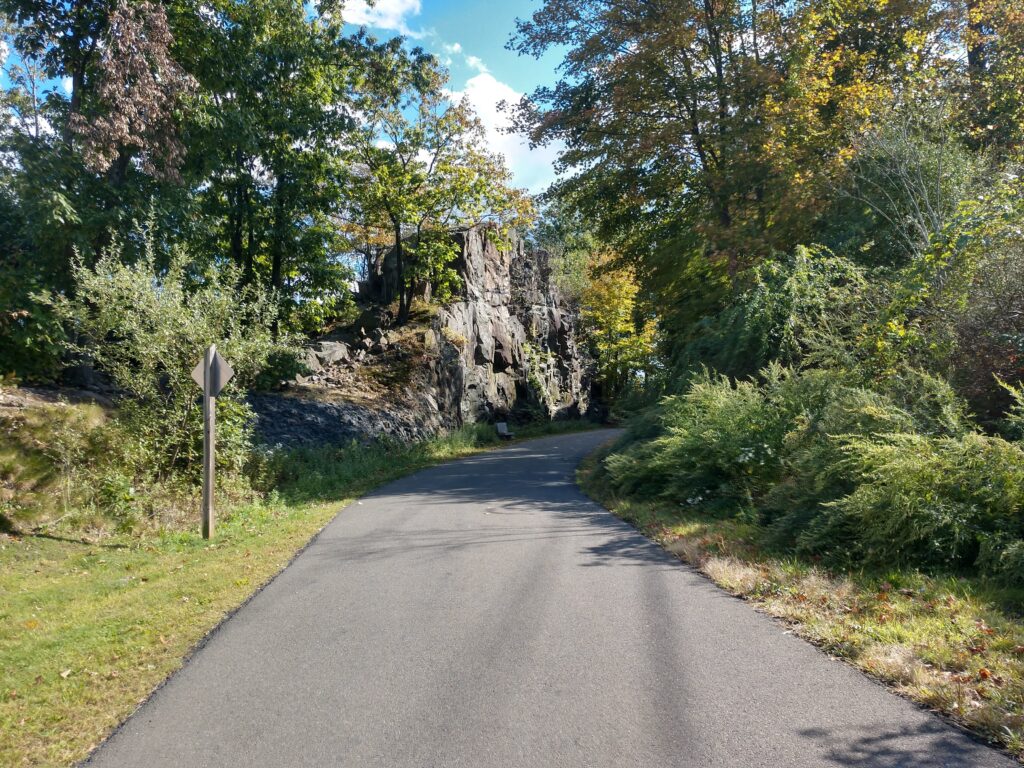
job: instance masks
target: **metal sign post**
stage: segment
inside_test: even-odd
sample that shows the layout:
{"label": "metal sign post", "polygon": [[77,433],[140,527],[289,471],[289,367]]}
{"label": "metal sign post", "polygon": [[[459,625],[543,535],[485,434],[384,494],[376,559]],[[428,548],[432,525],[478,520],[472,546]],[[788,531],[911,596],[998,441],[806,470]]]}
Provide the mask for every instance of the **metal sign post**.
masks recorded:
{"label": "metal sign post", "polygon": [[201,509],[202,535],[204,539],[211,539],[214,532],[214,515],[213,502],[215,482],[215,410],[216,398],[233,375],[232,368],[217,351],[215,344],[211,344],[205,353],[204,358],[192,372],[192,378],[203,390],[203,406],[204,430],[202,474],[203,478],[202,505]]}

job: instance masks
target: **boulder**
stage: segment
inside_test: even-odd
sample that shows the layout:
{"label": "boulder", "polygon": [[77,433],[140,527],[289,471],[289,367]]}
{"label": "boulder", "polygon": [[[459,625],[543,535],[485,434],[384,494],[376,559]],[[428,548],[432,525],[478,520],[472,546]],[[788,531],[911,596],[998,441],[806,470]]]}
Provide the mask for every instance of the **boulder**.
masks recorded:
{"label": "boulder", "polygon": [[327,366],[346,361],[350,358],[350,351],[348,347],[344,342],[332,341],[319,342],[315,355],[323,366]]}

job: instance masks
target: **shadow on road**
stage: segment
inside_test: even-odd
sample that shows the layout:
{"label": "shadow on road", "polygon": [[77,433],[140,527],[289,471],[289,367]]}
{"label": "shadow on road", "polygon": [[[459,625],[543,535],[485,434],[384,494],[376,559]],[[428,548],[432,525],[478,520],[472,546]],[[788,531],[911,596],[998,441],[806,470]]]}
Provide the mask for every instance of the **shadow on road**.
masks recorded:
{"label": "shadow on road", "polygon": [[814,742],[816,749],[834,765],[862,768],[964,768],[971,765],[977,756],[977,748],[959,732],[942,721],[936,720],[913,726],[903,726],[869,732],[861,727],[851,739],[850,728],[845,728],[840,735],[824,729],[806,729],[797,732],[799,736]]}
{"label": "shadow on road", "polygon": [[[588,566],[659,565],[678,568],[678,561],[586,496],[575,486],[575,468],[588,451],[589,443],[567,456],[559,438],[551,438],[434,467],[397,481],[366,497],[366,501],[384,497],[393,505],[409,504],[410,516],[394,527],[369,529],[365,534],[337,540],[330,549],[330,556],[342,556],[356,562],[419,554],[426,558],[442,558],[461,550],[535,540],[578,537]],[[434,525],[425,527],[417,520],[423,510],[429,510]],[[437,527],[438,511],[442,520],[451,520],[451,526]]]}

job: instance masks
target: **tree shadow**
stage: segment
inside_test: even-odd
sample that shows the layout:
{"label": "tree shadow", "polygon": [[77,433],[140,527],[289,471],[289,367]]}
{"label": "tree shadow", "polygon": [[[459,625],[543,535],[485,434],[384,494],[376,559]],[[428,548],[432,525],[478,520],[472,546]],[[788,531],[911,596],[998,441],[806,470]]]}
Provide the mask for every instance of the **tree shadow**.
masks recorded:
{"label": "tree shadow", "polygon": [[580,552],[587,556],[583,566],[651,566],[678,567],[678,561],[627,524],[584,495],[575,482],[575,469],[584,456],[608,438],[605,432],[553,436],[451,462],[399,479],[363,497],[364,502],[386,501],[389,506],[406,506],[412,509],[443,510],[442,515],[452,518],[452,525],[382,531],[375,529],[332,542],[334,553],[355,559],[381,558],[419,553],[425,556],[441,556],[469,548],[532,540],[580,538]]}
{"label": "tree shadow", "polygon": [[[831,764],[861,768],[963,768],[971,766],[1000,764],[997,752],[975,740],[969,735],[935,717],[930,717],[927,722],[871,731],[862,727],[850,734],[850,729],[835,730],[812,728],[798,731],[799,735],[816,743],[820,752]],[[1006,766],[1013,764],[1007,759]]]}

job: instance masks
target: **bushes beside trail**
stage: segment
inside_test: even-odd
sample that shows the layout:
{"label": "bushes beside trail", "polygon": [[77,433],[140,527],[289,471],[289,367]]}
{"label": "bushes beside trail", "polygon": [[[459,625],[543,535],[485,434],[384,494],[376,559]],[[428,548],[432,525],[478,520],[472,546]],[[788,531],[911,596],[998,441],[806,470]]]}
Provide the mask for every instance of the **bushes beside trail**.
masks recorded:
{"label": "bushes beside trail", "polygon": [[964,410],[954,393],[939,379],[911,370],[882,383],[857,381],[850,373],[824,369],[798,371],[773,364],[754,379],[738,381],[704,372],[695,377],[684,394],[665,398],[652,415],[634,427],[604,461],[612,489],[619,494],[664,501],[758,522],[765,545],[843,566],[907,566],[988,575],[1016,585],[1024,585],[1024,452],[1018,444],[974,431],[962,416]]}

